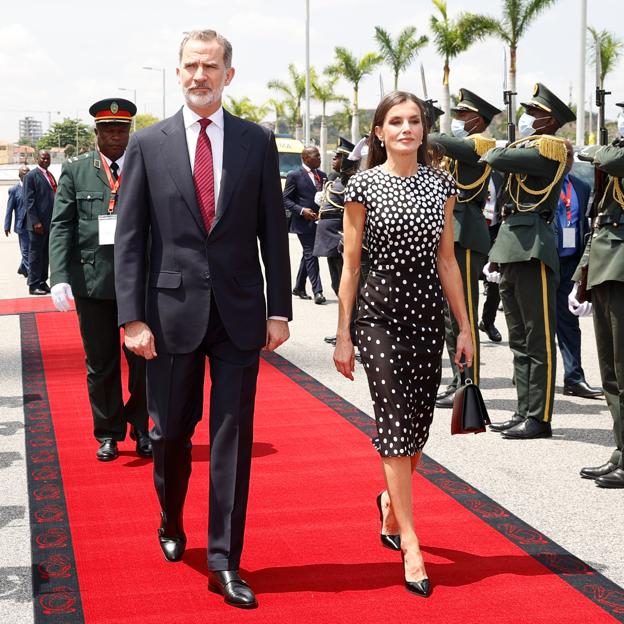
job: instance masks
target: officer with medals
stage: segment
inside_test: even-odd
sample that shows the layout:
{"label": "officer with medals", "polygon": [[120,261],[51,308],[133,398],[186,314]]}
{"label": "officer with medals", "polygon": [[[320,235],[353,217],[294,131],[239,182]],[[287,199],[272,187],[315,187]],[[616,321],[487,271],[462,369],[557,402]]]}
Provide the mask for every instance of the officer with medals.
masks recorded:
{"label": "officer with medals", "polygon": [[[338,170],[330,173],[332,180],[326,183],[319,199],[319,218],[317,222],[313,254],[318,257],[326,257],[331,278],[332,289],[338,295],[343,262],[339,247],[342,242],[345,181],[345,171],[353,171],[353,162],[346,158],[354,148],[354,144],[340,136],[331,167],[338,166]],[[343,169],[345,162],[347,166]]]}
{"label": "officer with medals", "polygon": [[507,176],[503,209],[503,222],[489,256],[490,262],[483,271],[491,282],[500,271],[500,293],[508,328],[509,344],[514,356],[515,380],[518,400],[516,410],[510,420],[492,425],[493,430],[502,432],[503,437],[517,439],[547,438],[552,436],[551,424],[555,384],[556,363],[555,340],[555,308],[559,271],[557,237],[553,223],[555,218],[568,156],[572,146],[569,142],[552,135],[565,124],[575,120],[574,112],[543,85],[538,83],[529,102],[521,104],[526,110],[519,120],[520,133],[524,138],[504,148],[495,148],[486,153],[482,160]]}
{"label": "officer with medals", "polygon": [[101,461],[111,461],[118,457],[117,443],[125,439],[128,422],[131,426],[130,436],[136,441],[136,453],[143,457],[151,456],[151,443],[149,439],[145,381],[145,361],[124,348],[129,370],[128,388],[130,395],[127,404],[123,403],[119,331],[114,283],[113,246],[116,221],[116,202],[118,190],[122,181],[124,154],[128,143],[131,120],[136,113],[136,106],[126,99],[105,99],[92,105],[88,111],[95,119],[96,150],[68,160],[63,166],[55,199],[50,236],[51,293],[55,307],[61,311],[70,311],[70,300],[74,299],[86,358],[88,391],[92,412],[95,437],[100,444],[95,457]]}
{"label": "officer with medals", "polygon": [[[580,159],[592,161],[598,169],[608,174],[604,191],[598,207],[598,214],[594,219],[592,233],[574,278],[582,281],[583,287],[577,282],[569,298],[569,308],[572,313],[581,316],[592,306],[594,326],[601,377],[604,393],[614,424],[613,428],[616,447],[608,461],[600,466],[583,468],[580,473],[583,478],[592,479],[602,488],[624,488],[624,155],[624,112],[618,118],[619,137],[612,145],[599,148],[588,148],[579,154]],[[591,293],[591,303],[584,301],[583,289]],[[616,105],[624,109],[624,101]]]}
{"label": "officer with medals", "polygon": [[[496,145],[495,140],[482,135],[493,119],[501,111],[468,89],[460,89],[457,106],[452,109],[454,116],[451,127],[453,136],[435,134],[431,136],[431,141],[443,147],[447,160],[447,167],[455,179],[459,192],[454,211],[455,256],[461,273],[466,305],[469,317],[474,350],[473,366],[468,368],[466,374],[475,384],[480,382],[480,357],[478,324],[479,316],[478,304],[480,279],[490,248],[490,235],[483,211],[489,192],[491,166],[480,160],[485,153]],[[460,384],[460,373],[454,361],[459,326],[447,307],[447,317],[445,337],[454,377],[445,391],[438,395],[436,407],[452,407],[455,391]]]}

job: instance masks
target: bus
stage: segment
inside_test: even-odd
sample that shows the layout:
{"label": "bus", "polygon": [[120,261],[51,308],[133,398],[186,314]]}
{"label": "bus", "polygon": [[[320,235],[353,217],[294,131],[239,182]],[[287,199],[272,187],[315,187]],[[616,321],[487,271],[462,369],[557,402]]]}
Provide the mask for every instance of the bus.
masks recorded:
{"label": "bus", "polygon": [[276,142],[279,158],[279,163],[280,175],[282,183],[282,188],[284,188],[286,176],[291,171],[301,166],[301,154],[304,148],[304,143],[291,137],[276,136]]}

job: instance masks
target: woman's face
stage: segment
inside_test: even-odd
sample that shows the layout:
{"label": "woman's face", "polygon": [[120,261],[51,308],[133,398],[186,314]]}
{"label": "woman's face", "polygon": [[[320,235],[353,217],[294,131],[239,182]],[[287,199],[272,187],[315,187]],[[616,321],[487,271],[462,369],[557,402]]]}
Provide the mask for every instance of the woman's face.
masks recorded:
{"label": "woman's face", "polygon": [[375,127],[375,132],[378,138],[383,141],[388,155],[405,156],[413,154],[415,157],[423,138],[423,122],[420,109],[415,102],[408,100],[392,107],[388,112],[382,126]]}

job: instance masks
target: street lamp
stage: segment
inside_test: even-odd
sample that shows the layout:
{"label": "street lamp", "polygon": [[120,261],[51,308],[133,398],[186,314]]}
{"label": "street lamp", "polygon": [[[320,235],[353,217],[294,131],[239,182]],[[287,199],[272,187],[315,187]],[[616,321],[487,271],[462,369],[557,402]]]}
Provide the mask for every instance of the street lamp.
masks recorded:
{"label": "street lamp", "polygon": [[144,66],[143,69],[147,70],[158,71],[162,72],[162,118],[165,119],[165,68],[152,67]]}
{"label": "street lamp", "polygon": [[[124,88],[119,88],[117,89],[121,91],[132,92],[133,94],[133,102],[136,106],[137,102],[137,93],[136,89]],[[136,114],[133,118],[133,131],[136,131]]]}

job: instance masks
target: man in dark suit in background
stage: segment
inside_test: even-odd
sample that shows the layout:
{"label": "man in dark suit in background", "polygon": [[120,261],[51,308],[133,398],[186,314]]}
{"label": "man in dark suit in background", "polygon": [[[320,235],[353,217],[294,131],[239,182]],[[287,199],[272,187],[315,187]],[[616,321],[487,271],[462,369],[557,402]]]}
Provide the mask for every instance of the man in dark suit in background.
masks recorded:
{"label": "man in dark suit in background", "polygon": [[290,232],[297,234],[303,249],[302,256],[292,294],[304,299],[312,298],[306,293],[306,277],[310,280],[316,304],[324,304],[326,300],[323,295],[319,269],[318,257],[314,256],[314,247],[319,207],[314,200],[316,193],[321,191],[327,178],[326,174],[318,169],[321,161],[319,150],[315,147],[305,147],[302,153],[302,167],[290,171],[287,176],[283,193],[284,205],[291,214]]}
{"label": "man in dark suit in background", "polygon": [[49,293],[50,289],[46,282],[48,275],[48,256],[49,234],[57,183],[54,177],[48,170],[51,160],[50,153],[42,149],[38,154],[38,165],[24,177],[24,199],[27,216],[27,228],[29,232],[29,266],[28,279],[29,293],[35,295],[45,295]]}
{"label": "man in dark suit in background", "polygon": [[21,261],[16,273],[28,277],[28,262],[29,236],[26,226],[26,213],[24,203],[24,194],[23,179],[30,170],[27,166],[23,164],[18,171],[19,181],[16,185],[10,188],[8,192],[8,198],[4,226],[5,235],[8,237],[10,233],[13,220],[13,230],[18,236],[21,255]]}
{"label": "man in dark suit in background", "polygon": [[596,398],[602,395],[602,388],[592,387],[587,383],[581,362],[581,333],[578,315],[572,314],[568,306],[568,298],[574,286],[572,277],[583,255],[586,235],[589,230],[589,222],[586,215],[591,188],[580,179],[569,173],[573,163],[573,155],[570,150],[566,170],[554,222],[557,233],[560,272],[560,279],[556,294],[556,336],[564,367],[564,394],[586,398]]}
{"label": "man in dark suit in background", "polygon": [[[126,346],[147,359],[147,404],[154,426],[150,434],[153,446],[154,480],[161,507],[160,544],[167,561],[180,561],[187,543],[181,518],[191,470],[191,436],[202,415],[205,357],[209,358],[211,382],[210,411],[210,478],[208,546],[209,589],[224,595],[226,603],[243,609],[258,606],[253,590],[239,577],[249,487],[255,394],[260,348],[273,350],[288,338],[292,304],[287,230],[281,193],[277,149],[271,131],[227,113],[221,106],[222,90],[233,78],[231,44],[215,31],[208,30],[188,32],[181,43],[178,76],[186,103],[174,116],[134,134],[127,148],[115,243],[116,289],[120,324],[124,324]],[[258,241],[265,270],[267,286],[266,304]]]}

